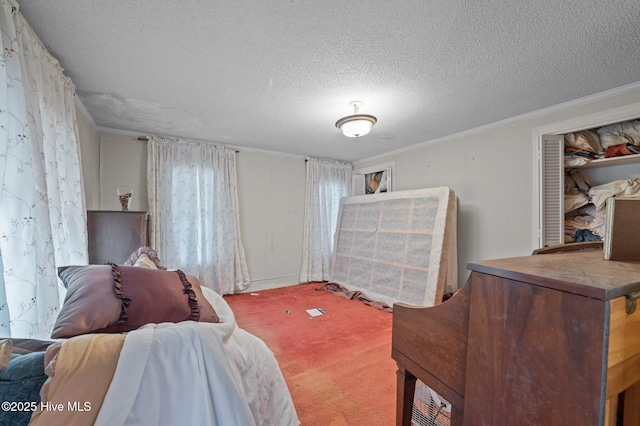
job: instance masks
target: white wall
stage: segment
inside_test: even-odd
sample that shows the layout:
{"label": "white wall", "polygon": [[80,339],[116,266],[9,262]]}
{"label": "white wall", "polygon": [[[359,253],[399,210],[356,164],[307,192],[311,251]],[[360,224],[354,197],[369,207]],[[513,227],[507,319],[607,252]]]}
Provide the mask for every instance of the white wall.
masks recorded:
{"label": "white wall", "polygon": [[[466,262],[495,258],[528,255],[535,247],[534,235],[537,188],[534,170],[536,163],[533,142],[533,130],[547,125],[636,103],[640,98],[640,85],[636,84],[610,92],[434,141],[429,141],[409,149],[394,152],[356,162],[355,169],[366,169],[372,166],[393,164],[393,189],[398,190],[447,186],[455,191],[458,199],[458,235],[459,285],[463,284],[468,275]],[[305,162],[301,157],[241,149],[237,163],[241,227],[252,284],[249,291],[297,283],[301,258],[305,176]],[[81,135],[85,181],[89,199],[95,195],[95,177],[100,176],[99,209],[120,209],[115,190],[120,185],[132,186],[134,194],[132,210],[146,210],[146,143],[134,137],[102,133],[100,144],[99,175],[95,174],[96,154],[84,155],[86,142]]]}
{"label": "white wall", "polygon": [[251,281],[251,290],[295,284],[299,283],[302,250],[304,205],[306,170],[305,159],[301,157],[247,150],[241,150],[237,157],[238,188],[241,222],[241,229]]}
{"label": "white wall", "polygon": [[78,108],[76,111],[76,119],[78,127],[78,135],[80,147],[80,153],[82,161],[82,166],[85,194],[86,209],[90,210],[99,209],[100,199],[100,178],[99,174],[100,162],[100,156],[99,152],[100,146],[100,135],[93,125]]}
{"label": "white wall", "polygon": [[[251,282],[248,292],[266,288],[279,287],[298,283],[301,262],[305,181],[305,161],[303,157],[243,149],[237,155],[237,172],[241,230]],[[116,193],[117,186],[130,186],[134,195],[130,210],[147,211],[147,194],[146,183],[147,167],[146,162],[147,154],[146,141],[140,141],[137,137],[110,133],[102,133],[100,147],[100,210],[119,210],[120,206]]]}
{"label": "white wall", "polygon": [[446,186],[454,190],[458,199],[458,233],[459,285],[463,284],[468,276],[466,262],[496,258],[528,255],[535,247],[534,235],[537,188],[535,176],[536,159],[534,155],[533,129],[587,114],[595,113],[635,103],[640,99],[640,85],[636,84],[598,95],[455,135],[424,143],[409,149],[394,152],[359,161],[354,164],[356,170],[394,162],[393,179],[394,190],[402,190]]}
{"label": "white wall", "polygon": [[100,210],[122,210],[117,194],[117,188],[121,186],[128,186],[132,188],[132,198],[129,209],[133,211],[147,211],[147,153],[146,140],[140,140],[135,136],[121,135],[101,132],[100,155]]}

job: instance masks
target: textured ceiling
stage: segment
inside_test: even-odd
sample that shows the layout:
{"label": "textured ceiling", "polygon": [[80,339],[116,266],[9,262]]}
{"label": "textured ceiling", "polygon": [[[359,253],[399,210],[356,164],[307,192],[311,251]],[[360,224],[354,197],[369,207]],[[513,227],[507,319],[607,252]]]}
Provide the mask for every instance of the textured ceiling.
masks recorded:
{"label": "textured ceiling", "polygon": [[[18,0],[22,14],[76,85],[78,95],[100,129],[119,129],[138,133],[211,141],[235,146],[354,161],[628,84],[640,81],[640,2],[636,0],[493,0],[314,1],[272,0],[173,0],[97,1],[75,0]],[[376,115],[379,121],[368,136],[348,140],[333,126],[336,120],[353,112],[348,104],[356,99],[365,102],[360,113]]]}

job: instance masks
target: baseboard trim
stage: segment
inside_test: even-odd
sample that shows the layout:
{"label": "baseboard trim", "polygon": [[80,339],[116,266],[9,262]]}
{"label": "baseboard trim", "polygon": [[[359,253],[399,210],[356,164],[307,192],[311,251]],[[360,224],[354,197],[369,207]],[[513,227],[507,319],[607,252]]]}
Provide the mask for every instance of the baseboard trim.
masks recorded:
{"label": "baseboard trim", "polygon": [[284,287],[300,284],[299,275],[288,275],[290,276],[275,277],[271,278],[259,279],[252,280],[247,288],[241,292],[243,293],[254,292],[275,288]]}

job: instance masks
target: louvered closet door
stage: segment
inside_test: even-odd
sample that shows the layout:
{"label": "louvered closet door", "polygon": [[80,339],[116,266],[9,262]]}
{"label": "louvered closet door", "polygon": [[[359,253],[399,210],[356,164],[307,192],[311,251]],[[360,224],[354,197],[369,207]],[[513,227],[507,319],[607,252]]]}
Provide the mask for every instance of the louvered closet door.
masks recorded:
{"label": "louvered closet door", "polygon": [[541,208],[541,221],[540,225],[541,245],[543,247],[555,245],[564,243],[564,149],[563,135],[544,135],[541,142],[540,153],[541,198],[540,202]]}

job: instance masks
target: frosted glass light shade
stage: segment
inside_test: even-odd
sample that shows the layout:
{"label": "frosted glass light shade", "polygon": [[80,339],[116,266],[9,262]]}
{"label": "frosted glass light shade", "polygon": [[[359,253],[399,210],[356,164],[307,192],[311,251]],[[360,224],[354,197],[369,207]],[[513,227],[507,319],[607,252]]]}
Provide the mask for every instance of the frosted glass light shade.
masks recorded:
{"label": "frosted glass light shade", "polygon": [[366,135],[369,133],[372,127],[377,121],[377,120],[374,116],[362,114],[357,114],[348,116],[341,119],[336,122],[336,126],[342,131],[345,136],[350,137],[358,137]]}

